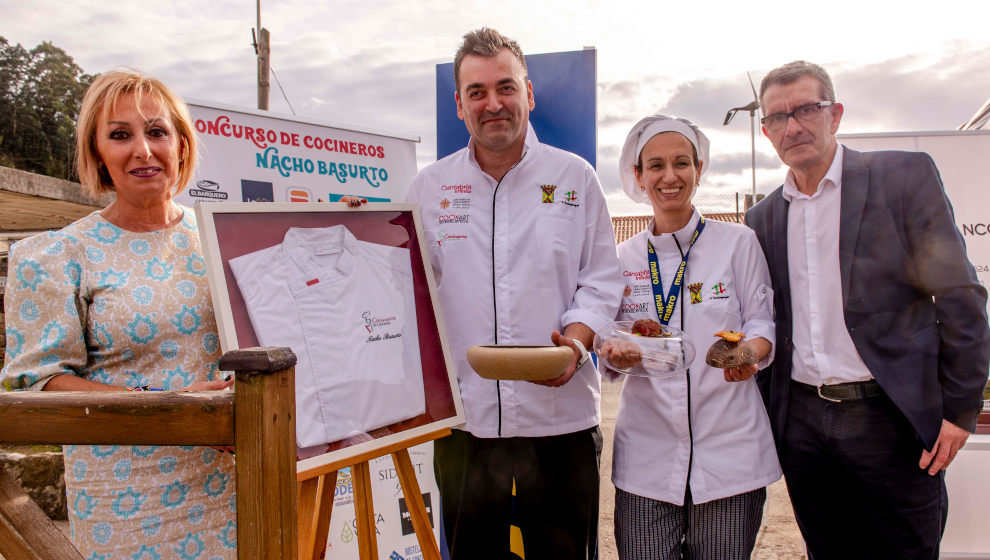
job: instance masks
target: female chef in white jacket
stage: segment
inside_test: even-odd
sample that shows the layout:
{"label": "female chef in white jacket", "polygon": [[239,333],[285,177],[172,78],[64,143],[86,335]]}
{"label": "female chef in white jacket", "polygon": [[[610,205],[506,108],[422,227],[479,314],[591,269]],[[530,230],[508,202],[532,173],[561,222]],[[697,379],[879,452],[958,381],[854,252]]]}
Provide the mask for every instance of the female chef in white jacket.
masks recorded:
{"label": "female chef in white jacket", "polygon": [[[655,214],[647,229],[617,247],[627,286],[617,320],[650,319],[663,321],[657,313],[656,295],[665,303],[676,297],[668,325],[682,330],[697,352],[686,374],[666,378],[626,377],[621,394],[614,441],[613,481],[616,487],[615,534],[621,559],[748,559],[755,544],[768,485],[781,477],[768,418],[752,375],[769,364],[774,336],[772,294],[767,264],[754,233],[742,225],[704,219],[691,202],[708,161],[708,138],[688,120],[655,115],[638,122],[627,137],[619,162],[625,192],[636,202],[650,202]],[[713,333],[724,330],[742,331],[760,359],[759,364],[718,371],[705,363],[705,352],[715,340]],[[650,260],[656,259],[662,292],[655,295]],[[681,282],[674,282],[683,260],[687,262]]]}

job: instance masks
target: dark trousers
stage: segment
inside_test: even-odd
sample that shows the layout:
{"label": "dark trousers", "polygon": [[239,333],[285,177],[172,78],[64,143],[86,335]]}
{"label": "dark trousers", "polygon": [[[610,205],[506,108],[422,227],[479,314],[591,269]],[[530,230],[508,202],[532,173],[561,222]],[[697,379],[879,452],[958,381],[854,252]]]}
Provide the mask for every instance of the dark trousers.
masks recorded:
{"label": "dark trousers", "polygon": [[923,447],[910,423],[885,395],[837,403],[820,398],[813,387],[792,382],[784,441],[780,450],[780,460],[797,520],[812,560],[898,559],[936,560],[947,513],[947,497],[943,472],[933,477],[918,467]]}
{"label": "dark trousers", "polygon": [[[597,532],[599,512],[599,471],[602,442],[601,431],[597,426],[580,432],[548,437],[479,438],[460,430],[453,430],[452,435],[435,441],[435,471],[442,502],[444,529],[452,560],[509,559],[510,523],[514,518],[521,530],[526,560],[561,559],[593,559],[597,557]],[[516,512],[512,511],[512,492],[513,478],[516,485]]]}

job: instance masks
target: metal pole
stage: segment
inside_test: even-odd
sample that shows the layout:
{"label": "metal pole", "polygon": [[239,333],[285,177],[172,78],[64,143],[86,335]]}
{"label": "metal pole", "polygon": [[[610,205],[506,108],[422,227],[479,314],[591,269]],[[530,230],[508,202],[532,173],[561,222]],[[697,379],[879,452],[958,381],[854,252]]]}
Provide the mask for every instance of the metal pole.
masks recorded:
{"label": "metal pole", "polygon": [[750,111],[751,121],[751,147],[752,169],[752,194],[755,202],[756,189],[755,160],[755,111]]}

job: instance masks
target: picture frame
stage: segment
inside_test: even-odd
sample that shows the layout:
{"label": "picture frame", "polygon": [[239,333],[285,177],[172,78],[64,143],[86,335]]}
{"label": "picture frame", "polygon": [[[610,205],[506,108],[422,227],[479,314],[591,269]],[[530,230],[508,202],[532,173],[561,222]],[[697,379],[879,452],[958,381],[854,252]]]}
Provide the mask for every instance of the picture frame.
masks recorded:
{"label": "picture frame", "polygon": [[[418,207],[405,203],[368,203],[356,208],[343,203],[199,203],[195,209],[222,351],[265,345],[261,341],[286,329],[270,327],[264,321],[280,322],[280,318],[260,311],[247,278],[299,272],[298,261],[276,260],[269,266],[246,270],[242,262],[282,252],[281,245],[297,234],[314,235],[345,229],[371,255],[383,252],[404,262],[407,248],[412,288],[397,291],[406,305],[415,305],[415,327],[407,320],[401,345],[379,343],[382,334],[371,331],[379,325],[366,324],[362,342],[376,343],[374,354],[392,364],[416,362],[408,354],[417,344],[422,384],[407,393],[411,395],[422,389],[423,412],[350,436],[315,445],[297,446],[298,471],[312,471],[326,465],[345,465],[350,458],[366,457],[378,450],[386,451],[404,443],[417,444],[428,434],[462,425],[465,419],[445,326],[437,301],[436,286]],[[306,344],[303,338],[293,349],[297,356],[297,435],[301,411],[299,398],[313,400],[307,380],[310,372],[315,379],[335,378],[346,388],[377,376],[370,367],[363,371],[332,371],[352,355],[350,347],[333,350],[334,341],[320,338],[318,344]],[[352,291],[332,292],[334,304],[359,309],[366,302],[380,299],[360,291],[368,285],[355,277]],[[284,297],[286,315],[296,309],[320,320],[323,311],[310,309],[295,291]],[[347,410],[358,405],[349,397],[329,404],[334,414],[367,415],[363,410]],[[344,360],[320,360],[317,352],[336,351]],[[342,327],[335,320],[329,330],[311,329],[318,336]],[[247,287],[254,316],[238,281]],[[354,321],[355,313],[348,313],[340,321]],[[417,374],[405,371],[406,379],[415,379]],[[403,357],[393,356],[401,346]],[[353,329],[345,331],[353,342]],[[315,278],[302,284],[317,283]],[[252,321],[258,321],[258,333]]]}

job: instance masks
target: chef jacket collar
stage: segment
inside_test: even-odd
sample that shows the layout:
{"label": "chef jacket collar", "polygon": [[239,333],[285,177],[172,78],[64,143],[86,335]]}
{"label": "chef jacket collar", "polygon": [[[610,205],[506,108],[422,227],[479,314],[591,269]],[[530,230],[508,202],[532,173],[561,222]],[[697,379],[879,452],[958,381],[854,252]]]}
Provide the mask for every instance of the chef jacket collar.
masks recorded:
{"label": "chef jacket collar", "polygon": [[[682,249],[686,252],[699,221],[702,216],[696,208],[692,207],[693,213],[687,224],[682,228],[673,233],[680,244]],[[649,237],[653,242],[655,246],[665,243],[669,243],[673,248],[674,244],[670,233],[664,233],[658,236],[653,234],[655,223],[655,218],[651,217],[648,224],[647,229]]]}
{"label": "chef jacket collar", "polygon": [[[527,122],[527,133],[524,142],[524,146],[521,154],[524,155],[540,143],[531,122]],[[473,165],[479,169],[481,168],[476,159],[476,146],[474,138],[471,137],[468,144],[469,158]]]}
{"label": "chef jacket collar", "polygon": [[[299,228],[293,227],[289,229],[283,239],[282,250],[304,274],[319,279],[329,279],[335,276],[347,276],[354,267],[355,257],[358,247],[358,241],[348,229],[342,225],[323,228]],[[329,252],[341,251],[336,263],[333,270],[329,270],[315,260],[311,248],[303,246],[318,246]]]}

